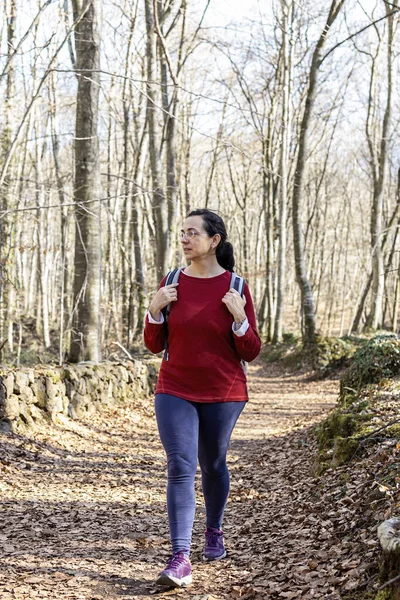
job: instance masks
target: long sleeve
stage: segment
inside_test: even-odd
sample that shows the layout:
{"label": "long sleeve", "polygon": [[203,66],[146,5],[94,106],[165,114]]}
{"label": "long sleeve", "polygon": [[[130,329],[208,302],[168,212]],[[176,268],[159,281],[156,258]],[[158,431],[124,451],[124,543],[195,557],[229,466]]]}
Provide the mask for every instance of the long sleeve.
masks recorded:
{"label": "long sleeve", "polygon": [[154,354],[161,352],[164,348],[164,322],[160,322],[159,324],[150,323],[148,315],[146,314],[145,322],[144,335],[144,342],[146,347]]}
{"label": "long sleeve", "polygon": [[247,362],[253,361],[259,354],[261,347],[261,341],[257,330],[256,319],[253,302],[251,296],[248,286],[246,283],[244,293],[246,300],[245,310],[249,325],[244,335],[233,335],[236,350],[241,358]]}
{"label": "long sleeve", "polygon": [[[149,311],[147,311],[145,319],[144,336],[144,342],[149,351],[155,354],[162,352],[164,349],[164,337],[165,333],[164,324],[164,318],[157,322],[153,319],[149,320]],[[159,286],[160,289],[164,283],[165,278],[164,277]]]}

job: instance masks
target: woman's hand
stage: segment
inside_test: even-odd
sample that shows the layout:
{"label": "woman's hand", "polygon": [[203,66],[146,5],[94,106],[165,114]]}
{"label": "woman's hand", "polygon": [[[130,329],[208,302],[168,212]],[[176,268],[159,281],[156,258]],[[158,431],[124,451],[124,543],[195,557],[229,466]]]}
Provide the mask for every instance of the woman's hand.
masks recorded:
{"label": "woman's hand", "polygon": [[246,314],[244,308],[246,304],[246,298],[241,296],[235,289],[231,288],[225,295],[222,299],[222,301],[226,306],[231,314],[233,315],[235,322],[240,322],[246,318]]}
{"label": "woman's hand", "polygon": [[180,283],[174,283],[166,286],[161,287],[157,292],[151,301],[149,306],[149,310],[153,318],[158,321],[161,319],[161,310],[166,307],[169,303],[177,300],[177,287]]}

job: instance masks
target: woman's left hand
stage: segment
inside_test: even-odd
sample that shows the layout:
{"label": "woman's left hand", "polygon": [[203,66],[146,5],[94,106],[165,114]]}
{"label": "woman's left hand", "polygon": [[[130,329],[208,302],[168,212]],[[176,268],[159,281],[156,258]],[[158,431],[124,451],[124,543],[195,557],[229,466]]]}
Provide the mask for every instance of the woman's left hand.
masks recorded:
{"label": "woman's left hand", "polygon": [[235,322],[240,322],[246,318],[246,314],[244,308],[246,304],[246,298],[241,296],[235,289],[231,288],[225,295],[222,299],[222,301],[226,306],[231,314],[233,315]]}

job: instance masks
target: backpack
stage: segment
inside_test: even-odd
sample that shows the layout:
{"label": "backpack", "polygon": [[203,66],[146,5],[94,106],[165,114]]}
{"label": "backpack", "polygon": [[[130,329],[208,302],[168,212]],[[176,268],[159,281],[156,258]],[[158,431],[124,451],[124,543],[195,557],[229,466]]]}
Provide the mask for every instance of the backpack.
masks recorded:
{"label": "backpack", "polygon": [[[171,308],[171,302],[163,309],[164,321],[164,360],[168,361],[169,357],[168,346],[168,333],[167,326],[169,315]],[[234,288],[243,298],[244,292],[244,288],[245,282],[244,278],[233,272],[232,271],[229,289]],[[165,286],[178,282],[180,274],[184,267],[173,269],[168,273],[165,280],[164,285]],[[247,363],[243,360],[240,361],[245,374],[247,373]]]}

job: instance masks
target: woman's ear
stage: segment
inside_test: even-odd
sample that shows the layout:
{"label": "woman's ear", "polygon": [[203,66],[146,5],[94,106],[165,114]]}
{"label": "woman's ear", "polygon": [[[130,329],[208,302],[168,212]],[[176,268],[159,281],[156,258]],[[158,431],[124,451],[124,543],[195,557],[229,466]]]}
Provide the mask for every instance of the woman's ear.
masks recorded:
{"label": "woman's ear", "polygon": [[214,238],[213,239],[212,247],[217,247],[221,239],[221,236],[219,234],[215,234]]}

